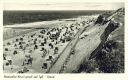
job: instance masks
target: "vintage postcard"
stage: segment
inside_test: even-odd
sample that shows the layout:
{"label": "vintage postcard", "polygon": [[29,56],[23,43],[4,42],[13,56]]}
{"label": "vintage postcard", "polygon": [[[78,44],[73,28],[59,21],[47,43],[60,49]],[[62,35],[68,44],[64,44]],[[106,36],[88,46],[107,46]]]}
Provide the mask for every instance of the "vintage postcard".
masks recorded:
{"label": "vintage postcard", "polygon": [[[68,77],[71,80],[75,80],[80,78],[80,80],[108,80],[105,78],[95,78],[101,75],[114,75],[118,77],[108,78],[108,79],[113,80],[128,80],[124,78],[126,73],[125,68],[125,26],[126,20],[125,22],[126,11],[125,2],[67,2],[63,3],[51,2],[35,2],[21,3],[9,2],[3,1],[2,10],[3,23],[2,24],[2,46],[1,44],[2,49],[1,54],[3,79],[19,80],[20,79],[24,80],[29,79],[47,79],[60,80],[63,74],[62,80],[67,80]],[[89,74],[95,77],[87,76]],[[73,76],[75,77],[70,77],[70,75]],[[68,76],[66,79],[66,74]],[[122,75],[123,77],[119,77]],[[79,76],[84,76],[82,77]]]}

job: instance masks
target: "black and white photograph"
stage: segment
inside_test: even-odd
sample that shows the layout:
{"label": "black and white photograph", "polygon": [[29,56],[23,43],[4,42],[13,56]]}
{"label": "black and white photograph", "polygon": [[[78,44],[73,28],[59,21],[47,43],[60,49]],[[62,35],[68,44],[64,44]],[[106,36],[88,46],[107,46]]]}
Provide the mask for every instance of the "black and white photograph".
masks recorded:
{"label": "black and white photograph", "polygon": [[125,4],[122,2],[118,2],[104,3],[106,2],[98,3],[93,3],[64,3],[60,4],[56,3],[50,3],[16,4],[7,4],[3,6],[3,63],[3,73],[7,73],[12,74],[10,73],[22,74],[26,73],[29,74],[40,73],[44,74],[55,73],[59,74],[68,73],[72,74],[85,73],[125,73],[125,58],[124,60],[125,54],[124,40],[125,22]]}

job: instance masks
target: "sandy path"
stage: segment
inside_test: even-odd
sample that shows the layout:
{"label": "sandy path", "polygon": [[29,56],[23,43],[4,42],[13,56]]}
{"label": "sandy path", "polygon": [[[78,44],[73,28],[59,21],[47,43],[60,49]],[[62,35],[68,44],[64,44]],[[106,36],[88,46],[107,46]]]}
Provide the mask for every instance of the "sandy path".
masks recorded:
{"label": "sandy path", "polygon": [[63,65],[67,58],[70,54],[71,50],[76,44],[78,40],[79,37],[86,28],[87,27],[89,26],[84,26],[86,27],[81,28],[76,34],[73,40],[69,43],[61,54],[57,61],[51,68],[48,72],[49,73],[59,73]]}

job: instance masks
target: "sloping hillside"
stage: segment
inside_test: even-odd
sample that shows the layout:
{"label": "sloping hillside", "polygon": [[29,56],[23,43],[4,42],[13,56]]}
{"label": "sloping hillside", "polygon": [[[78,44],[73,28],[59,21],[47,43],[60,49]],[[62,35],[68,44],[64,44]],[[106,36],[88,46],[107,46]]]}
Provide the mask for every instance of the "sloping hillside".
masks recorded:
{"label": "sloping hillside", "polygon": [[[103,41],[104,39],[103,43],[96,48],[95,51],[93,51],[90,57],[90,59],[88,59],[84,60],[80,66],[79,67],[78,71],[75,72],[86,72],[88,73],[95,72],[112,73],[120,73],[124,72],[124,15],[125,11],[124,13],[124,8],[121,8],[116,11],[110,16],[112,20],[120,25],[114,29],[113,30],[113,26],[110,26],[110,28],[108,24],[108,28],[107,26],[105,33],[103,34],[104,36]],[[106,37],[106,41],[105,39]],[[95,42],[97,42],[96,40]]]}

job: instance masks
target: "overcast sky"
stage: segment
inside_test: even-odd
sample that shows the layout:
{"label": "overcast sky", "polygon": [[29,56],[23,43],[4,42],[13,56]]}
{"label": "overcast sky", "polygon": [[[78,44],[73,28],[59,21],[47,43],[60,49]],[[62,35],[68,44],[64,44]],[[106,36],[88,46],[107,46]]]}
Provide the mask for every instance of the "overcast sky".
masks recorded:
{"label": "overcast sky", "polygon": [[35,3],[31,4],[33,3],[29,4],[17,3],[16,4],[12,3],[4,3],[3,8],[5,10],[115,10],[121,7],[124,7],[124,4],[122,3],[43,3],[45,4],[39,3]]}

